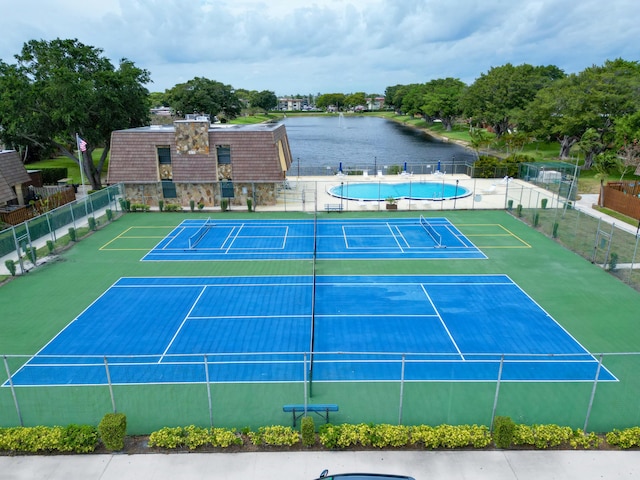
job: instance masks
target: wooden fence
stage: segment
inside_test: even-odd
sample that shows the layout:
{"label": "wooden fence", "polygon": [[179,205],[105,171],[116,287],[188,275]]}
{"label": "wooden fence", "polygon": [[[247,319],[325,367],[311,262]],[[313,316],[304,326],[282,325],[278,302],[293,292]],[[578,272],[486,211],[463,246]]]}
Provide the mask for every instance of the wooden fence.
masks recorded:
{"label": "wooden fence", "polygon": [[[28,205],[10,209],[6,209],[0,212],[0,220],[5,223],[11,225],[17,225],[45,212],[52,210],[75,200],[75,190],[73,186],[69,186],[62,189],[57,189],[54,191],[43,189],[37,189],[43,198],[33,201]],[[48,194],[46,198],[42,192]]]}
{"label": "wooden fence", "polygon": [[605,207],[623,214],[635,219],[640,220],[640,182],[609,182],[603,188],[601,195],[603,196],[601,204]]}

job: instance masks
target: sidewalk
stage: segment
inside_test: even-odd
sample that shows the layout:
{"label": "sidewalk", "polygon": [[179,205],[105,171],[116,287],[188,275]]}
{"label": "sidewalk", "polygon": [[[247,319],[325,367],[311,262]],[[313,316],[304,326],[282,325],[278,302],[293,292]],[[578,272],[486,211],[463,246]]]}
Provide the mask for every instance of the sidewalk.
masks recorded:
{"label": "sidewalk", "polygon": [[575,209],[583,212],[593,217],[601,219],[605,222],[635,235],[638,233],[638,226],[631,225],[627,223],[605,214],[593,208],[594,205],[597,205],[599,196],[598,194],[582,194],[580,199],[575,204]]}
{"label": "sidewalk", "polygon": [[352,472],[392,473],[412,476],[417,480],[537,480],[544,479],[581,480],[623,478],[637,478],[640,474],[640,451],[408,451],[398,452],[375,451],[371,452],[301,452],[279,453],[214,453],[210,454],[186,453],[179,454],[35,456],[0,457],[0,480],[137,480],[141,479],[170,480],[212,479],[241,480],[256,478],[267,480],[313,480],[325,469],[329,469],[330,474]]}

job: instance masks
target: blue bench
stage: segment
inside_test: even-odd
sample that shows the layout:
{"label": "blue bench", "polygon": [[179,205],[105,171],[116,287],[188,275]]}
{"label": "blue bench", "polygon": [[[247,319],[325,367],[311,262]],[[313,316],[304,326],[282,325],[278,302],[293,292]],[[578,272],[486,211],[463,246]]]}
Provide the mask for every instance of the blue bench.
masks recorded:
{"label": "blue bench", "polygon": [[329,212],[333,211],[342,212],[343,208],[344,207],[340,204],[325,204],[324,209],[326,210],[325,211]]}
{"label": "blue bench", "polygon": [[[306,412],[312,412],[324,418],[326,423],[329,423],[329,412],[336,412],[339,410],[337,404],[308,404],[306,407]],[[293,417],[293,427],[296,427],[297,420],[305,414],[305,404],[292,404],[283,406],[283,412],[292,413]]]}

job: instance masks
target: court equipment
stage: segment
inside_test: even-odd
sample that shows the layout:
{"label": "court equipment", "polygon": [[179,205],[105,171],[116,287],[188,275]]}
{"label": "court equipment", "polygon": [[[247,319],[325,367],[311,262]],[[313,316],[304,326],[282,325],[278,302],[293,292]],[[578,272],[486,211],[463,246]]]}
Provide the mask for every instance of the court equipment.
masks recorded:
{"label": "court equipment", "polygon": [[189,249],[194,249],[200,242],[208,232],[214,225],[209,216],[199,229],[193,235],[189,237],[188,242]]}
{"label": "court equipment", "polygon": [[421,215],[420,216],[419,222],[435,243],[436,247],[442,247],[442,238],[441,234],[437,232],[433,226]]}

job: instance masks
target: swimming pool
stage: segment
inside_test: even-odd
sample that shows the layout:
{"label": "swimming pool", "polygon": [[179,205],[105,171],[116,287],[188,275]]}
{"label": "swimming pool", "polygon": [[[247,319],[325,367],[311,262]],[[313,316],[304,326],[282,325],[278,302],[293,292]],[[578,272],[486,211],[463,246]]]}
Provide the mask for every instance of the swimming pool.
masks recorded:
{"label": "swimming pool", "polygon": [[439,182],[411,182],[394,184],[384,183],[351,183],[338,185],[330,188],[327,192],[332,196],[349,200],[384,200],[391,197],[395,199],[430,200],[434,200],[438,201],[465,197],[473,193],[466,188],[458,185]]}

